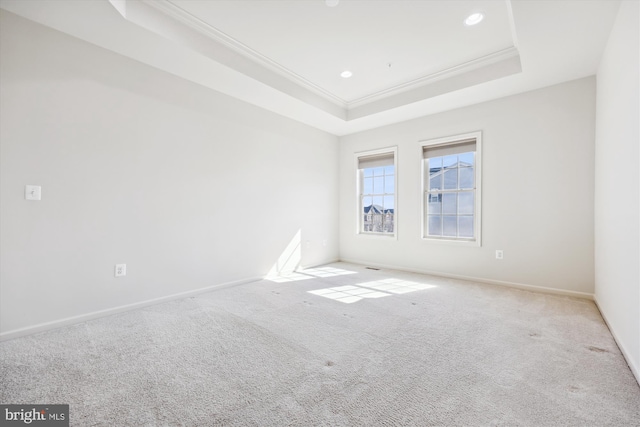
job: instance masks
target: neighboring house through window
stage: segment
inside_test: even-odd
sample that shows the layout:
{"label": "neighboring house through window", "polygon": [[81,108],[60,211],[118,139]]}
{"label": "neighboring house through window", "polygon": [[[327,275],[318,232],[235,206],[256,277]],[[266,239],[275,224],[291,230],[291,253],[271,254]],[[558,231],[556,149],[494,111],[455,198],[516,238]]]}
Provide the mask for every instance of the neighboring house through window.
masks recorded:
{"label": "neighboring house through window", "polygon": [[480,175],[481,132],[421,142],[423,153],[423,239],[465,241],[480,245]]}
{"label": "neighboring house through window", "polygon": [[396,147],[356,154],[358,193],[358,233],[391,236],[395,236],[397,227],[396,192]]}

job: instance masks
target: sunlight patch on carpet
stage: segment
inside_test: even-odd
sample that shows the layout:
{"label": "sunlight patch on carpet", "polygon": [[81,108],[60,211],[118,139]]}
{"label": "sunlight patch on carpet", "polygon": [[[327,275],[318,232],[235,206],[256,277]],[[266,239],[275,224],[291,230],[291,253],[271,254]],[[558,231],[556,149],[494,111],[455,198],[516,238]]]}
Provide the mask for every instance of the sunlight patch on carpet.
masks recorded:
{"label": "sunlight patch on carpet", "polygon": [[368,298],[379,298],[393,295],[394,294],[403,294],[426,289],[434,288],[434,285],[430,285],[398,279],[391,278],[377,281],[363,283],[356,286],[352,285],[328,288],[310,291],[308,293],[342,302],[350,304]]}

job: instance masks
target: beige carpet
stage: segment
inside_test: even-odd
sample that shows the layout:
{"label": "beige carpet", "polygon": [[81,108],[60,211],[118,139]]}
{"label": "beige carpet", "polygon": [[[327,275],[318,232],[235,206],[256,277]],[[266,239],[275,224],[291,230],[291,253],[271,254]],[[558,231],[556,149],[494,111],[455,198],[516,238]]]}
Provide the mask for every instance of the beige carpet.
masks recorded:
{"label": "beige carpet", "polygon": [[72,426],[587,426],[640,426],[640,389],[592,301],[583,300],[388,270],[374,271],[350,264],[338,263],[284,279],[268,280],[220,290],[6,342],[0,344],[0,403],[69,403]]}

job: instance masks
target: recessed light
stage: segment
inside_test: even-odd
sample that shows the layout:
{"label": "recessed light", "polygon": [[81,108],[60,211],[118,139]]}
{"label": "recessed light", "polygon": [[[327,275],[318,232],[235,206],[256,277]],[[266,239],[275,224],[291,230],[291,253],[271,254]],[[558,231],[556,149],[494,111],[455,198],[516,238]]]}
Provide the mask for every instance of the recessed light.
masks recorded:
{"label": "recessed light", "polygon": [[345,70],[339,75],[342,77],[346,79],[346,78],[350,78],[353,74],[351,71],[347,70]]}
{"label": "recessed light", "polygon": [[326,6],[330,7],[334,7],[338,5],[339,1],[340,0],[325,0],[325,2]]}
{"label": "recessed light", "polygon": [[479,13],[474,13],[470,15],[466,18],[464,22],[466,26],[471,26],[475,25],[479,23],[483,20],[484,16],[483,14],[478,12]]}

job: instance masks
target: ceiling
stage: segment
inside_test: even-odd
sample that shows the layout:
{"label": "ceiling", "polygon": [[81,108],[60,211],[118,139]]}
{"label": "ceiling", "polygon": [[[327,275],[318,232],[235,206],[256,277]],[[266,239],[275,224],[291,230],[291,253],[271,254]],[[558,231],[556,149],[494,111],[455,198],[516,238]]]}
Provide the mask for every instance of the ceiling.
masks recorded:
{"label": "ceiling", "polygon": [[[327,7],[323,1],[216,1],[170,0],[170,4],[175,6],[265,58],[279,65],[299,79],[307,82],[341,103],[351,103],[416,80],[513,47],[508,4],[503,1],[451,1],[443,2],[421,1],[353,1],[344,0],[334,7]],[[471,13],[482,10],[487,17],[483,25],[465,26],[462,21]],[[355,75],[348,79],[340,77],[340,71],[351,70]]]}
{"label": "ceiling", "polygon": [[[616,0],[389,0],[340,0],[332,7],[323,0],[100,0],[82,2],[73,0],[0,0],[1,8],[226,94],[337,135],[343,135],[543,87],[595,74],[620,2]],[[465,18],[476,11],[484,15],[483,21],[473,26],[464,25]],[[350,79],[339,76],[345,69],[352,72]]]}

